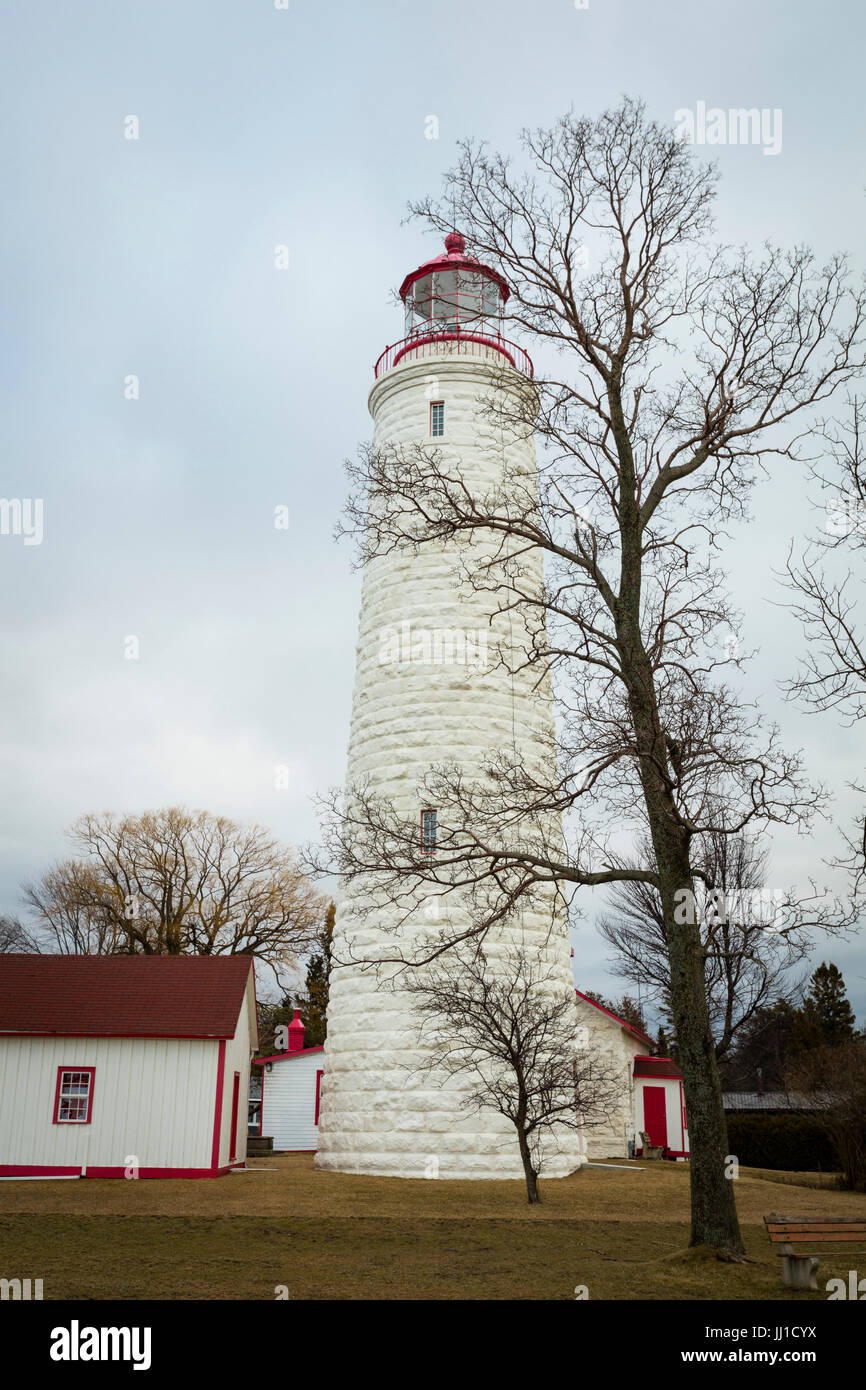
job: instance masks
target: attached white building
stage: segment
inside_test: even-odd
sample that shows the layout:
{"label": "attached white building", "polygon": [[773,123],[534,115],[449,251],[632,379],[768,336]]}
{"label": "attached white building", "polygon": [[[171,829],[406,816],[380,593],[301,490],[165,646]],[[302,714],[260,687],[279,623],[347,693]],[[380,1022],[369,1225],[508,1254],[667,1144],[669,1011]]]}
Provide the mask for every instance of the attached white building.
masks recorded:
{"label": "attached white building", "polygon": [[583,1042],[614,1068],[620,1082],[616,1104],[606,1114],[594,1116],[583,1132],[585,1153],[590,1160],[611,1157],[628,1157],[629,1141],[635,1141],[636,1121],[633,1075],[635,1057],[653,1045],[650,1037],[576,989],[579,1027],[586,1029],[589,1038]]}
{"label": "attached white building", "polygon": [[629,1156],[629,1144],[639,1157],[642,1150],[641,1133],[649,1132],[653,1145],[661,1146],[667,1158],[689,1157],[689,1140],[681,1072],[671,1059],[648,1055],[648,1049],[654,1045],[651,1037],[576,990],[580,1023],[587,1028],[591,1045],[613,1062],[621,1078],[618,1104],[608,1114],[600,1117],[601,1123],[585,1130],[586,1155],[590,1159]]}
{"label": "attached white building", "polygon": [[288,1029],[289,1039],[288,1051],[254,1061],[253,1065],[261,1070],[262,1085],[259,1134],[273,1139],[273,1151],[292,1152],[316,1152],[318,1145],[318,1130],[323,1070],[323,1045],[304,1049],[304,1027],[300,1020],[299,1010],[295,1010],[293,1020]]}
{"label": "attached white building", "polygon": [[0,954],[0,1177],[217,1177],[245,1164],[250,1060],[258,1044],[253,961],[250,956],[61,956]]}

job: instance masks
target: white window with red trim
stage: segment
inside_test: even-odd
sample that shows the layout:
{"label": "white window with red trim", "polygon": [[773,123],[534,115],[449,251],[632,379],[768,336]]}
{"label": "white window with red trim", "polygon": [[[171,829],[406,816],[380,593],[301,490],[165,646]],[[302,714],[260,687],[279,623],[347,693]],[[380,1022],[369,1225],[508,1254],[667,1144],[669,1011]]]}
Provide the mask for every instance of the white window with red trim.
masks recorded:
{"label": "white window with red trim", "polygon": [[94,1067],[64,1067],[58,1067],[55,1097],[53,1124],[87,1124],[91,1123],[95,1071]]}
{"label": "white window with red trim", "polygon": [[430,409],[430,433],[431,437],[443,437],[445,432],[445,404],[443,401],[431,402]]}

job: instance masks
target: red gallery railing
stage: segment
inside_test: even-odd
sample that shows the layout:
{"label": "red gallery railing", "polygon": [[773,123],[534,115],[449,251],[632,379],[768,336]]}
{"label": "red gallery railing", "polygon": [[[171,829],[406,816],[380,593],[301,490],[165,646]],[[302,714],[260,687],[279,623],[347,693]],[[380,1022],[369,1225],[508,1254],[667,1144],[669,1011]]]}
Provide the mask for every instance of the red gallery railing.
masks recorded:
{"label": "red gallery railing", "polygon": [[442,333],[414,335],[402,339],[386,348],[375,364],[373,377],[377,378],[396,365],[401,359],[410,353],[419,357],[430,357],[463,353],[480,357],[479,347],[491,349],[505,357],[514,368],[530,378],[534,375],[533,364],[528,354],[516,344],[503,337],[471,332],[463,332],[455,328]]}

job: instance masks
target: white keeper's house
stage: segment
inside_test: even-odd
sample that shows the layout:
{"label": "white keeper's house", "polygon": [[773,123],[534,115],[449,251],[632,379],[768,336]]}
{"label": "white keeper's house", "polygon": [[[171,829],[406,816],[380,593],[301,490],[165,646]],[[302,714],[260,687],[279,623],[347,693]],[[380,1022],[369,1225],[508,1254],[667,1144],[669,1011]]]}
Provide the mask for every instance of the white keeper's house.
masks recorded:
{"label": "white keeper's house", "polygon": [[0,1178],[67,1177],[215,1178],[245,1164],[250,1060],[258,1045],[253,959],[248,956],[89,956],[0,954]]}

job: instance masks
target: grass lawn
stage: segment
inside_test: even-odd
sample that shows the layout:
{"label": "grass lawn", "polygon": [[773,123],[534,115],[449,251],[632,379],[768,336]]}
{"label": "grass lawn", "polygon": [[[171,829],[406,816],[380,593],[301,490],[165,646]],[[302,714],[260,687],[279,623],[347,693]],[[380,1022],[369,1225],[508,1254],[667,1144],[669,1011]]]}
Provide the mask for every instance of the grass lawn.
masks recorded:
{"label": "grass lawn", "polygon": [[576,1285],[586,1285],[591,1299],[824,1299],[827,1278],[846,1275],[851,1256],[821,1256],[818,1295],[785,1290],[761,1218],[776,1209],[799,1214],[866,1213],[866,1195],[823,1190],[816,1175],[770,1175],[743,1169],[735,1188],[749,1264],[723,1264],[706,1251],[688,1251],[688,1172],[685,1164],[659,1163],[629,1173],[596,1167],[541,1185],[542,1204],[530,1209],[521,1183],[405,1180],[316,1172],[311,1154],[250,1160],[259,1170],[212,1180],[0,1181],[0,1277],[43,1278],[45,1299],[274,1299],[276,1285],[286,1285],[291,1299],[574,1299]]}

